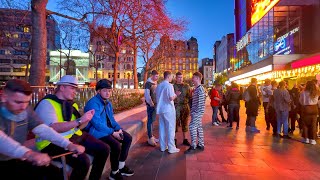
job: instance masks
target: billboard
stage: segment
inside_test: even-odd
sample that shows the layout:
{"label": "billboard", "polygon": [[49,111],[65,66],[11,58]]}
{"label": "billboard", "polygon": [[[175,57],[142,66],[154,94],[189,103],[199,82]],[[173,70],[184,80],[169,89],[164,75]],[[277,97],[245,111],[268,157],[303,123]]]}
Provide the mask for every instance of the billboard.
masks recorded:
{"label": "billboard", "polygon": [[251,15],[252,13],[251,20],[251,26],[252,26],[256,23],[271,9],[281,0],[252,0],[251,9]]}
{"label": "billboard", "polygon": [[299,27],[297,27],[293,29],[280,37],[279,36],[275,42],[274,47],[274,54],[278,55],[282,55],[293,54],[295,49],[294,48],[294,35],[299,31]]}

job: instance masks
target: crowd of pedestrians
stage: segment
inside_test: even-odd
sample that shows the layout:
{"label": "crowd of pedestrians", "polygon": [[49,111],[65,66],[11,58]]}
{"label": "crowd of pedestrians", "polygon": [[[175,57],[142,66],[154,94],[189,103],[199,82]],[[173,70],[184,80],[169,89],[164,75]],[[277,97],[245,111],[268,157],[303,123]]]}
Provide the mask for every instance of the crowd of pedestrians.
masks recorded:
{"label": "crowd of pedestrians", "polygon": [[[5,85],[0,105],[0,173],[18,179],[63,179],[61,170],[50,164],[51,157],[71,151],[73,155],[66,155],[67,163],[73,168],[69,179],[100,179],[107,160],[110,155],[111,172],[109,176],[110,180],[121,180],[125,176],[131,176],[135,173],[125,163],[131,148],[132,137],[114,119],[113,108],[109,99],[112,92],[112,82],[106,79],[98,81],[95,88],[97,94],[85,104],[83,115],[79,111],[78,105],[74,102],[78,82],[74,76],[67,75],[62,77],[58,83],[54,93],[46,96],[32,109],[29,105],[32,94],[32,89],[28,83],[22,80],[13,79],[8,81]],[[245,129],[249,133],[261,133],[256,124],[259,108],[263,106],[266,130],[272,130],[275,137],[290,139],[298,126],[303,143],[308,143],[315,145],[319,134],[318,130],[320,123],[319,111],[320,107],[320,96],[319,83],[313,79],[302,85],[295,84],[292,89],[288,89],[287,81],[266,80],[259,88],[257,79],[253,78],[247,87],[241,87],[234,82],[224,90],[223,85],[216,83],[208,93],[201,84],[202,76],[201,72],[195,72],[192,77],[193,88],[183,81],[183,75],[179,72],[175,74],[175,83],[171,83],[174,76],[170,71],[164,71],[162,83],[158,84],[159,73],[153,69],[150,77],[145,84],[144,96],[147,109],[147,143],[151,146],[159,146],[160,151],[172,154],[181,151],[177,146],[177,142],[189,147],[184,153],[189,154],[203,151],[205,147],[202,119],[204,114],[206,97],[209,96],[212,109],[212,126],[221,126],[225,124],[227,128],[239,129],[241,119],[239,115],[241,100],[245,101],[246,115]],[[34,134],[36,151],[24,145],[30,133]],[[154,123],[157,119],[159,123],[159,140],[154,135]],[[182,140],[176,139],[176,133],[181,129],[183,136]],[[190,130],[190,138],[186,135]]]}

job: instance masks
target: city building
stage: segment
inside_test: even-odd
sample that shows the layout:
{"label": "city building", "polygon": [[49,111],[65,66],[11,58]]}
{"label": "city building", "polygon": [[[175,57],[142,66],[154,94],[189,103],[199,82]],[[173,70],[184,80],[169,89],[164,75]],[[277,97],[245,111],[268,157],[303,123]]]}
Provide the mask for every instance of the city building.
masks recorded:
{"label": "city building", "polygon": [[207,58],[205,58],[201,60],[201,62],[199,70],[203,75],[202,84],[203,84],[207,87],[211,87],[213,85],[214,75],[213,59]]}
{"label": "city building", "polygon": [[242,0],[235,0],[236,38],[236,56],[231,66],[233,72],[229,74],[229,80],[242,84],[248,84],[252,77],[257,78],[261,83],[266,78],[278,80],[286,80],[291,84],[304,81],[309,78],[314,78],[320,71],[319,67],[320,38],[319,34],[320,28],[319,17],[320,19],[320,1],[316,0],[257,0],[252,0],[248,1]]}
{"label": "city building", "polygon": [[217,44],[215,44],[214,48],[216,52],[215,53],[215,57],[216,63],[215,72],[217,73],[228,72],[228,71],[230,67],[230,61],[232,61],[234,57],[234,33],[230,33],[222,37],[221,41],[218,41]]}
{"label": "city building", "polygon": [[[32,31],[32,27],[31,12],[26,10],[6,9],[0,9],[0,81],[6,81],[11,78],[20,78],[24,79],[27,75],[26,73],[27,65],[29,69],[31,59],[32,61],[31,52],[31,45]],[[60,34],[59,29],[57,23],[53,17],[50,14],[47,18],[47,52],[49,53],[50,50],[55,50],[60,48]],[[49,80],[49,72],[47,69],[46,77],[47,75],[47,80]],[[47,65],[49,65],[49,56],[47,56]]]}
{"label": "city building", "polygon": [[49,55],[50,59],[50,63],[49,67],[50,71],[50,78],[49,82],[54,84],[59,81],[62,76],[67,75],[73,75],[77,77],[79,85],[80,84],[88,84],[90,81],[88,76],[89,72],[89,53],[84,53],[79,50],[61,50],[56,51],[50,51]]}
{"label": "city building", "polygon": [[[114,49],[112,46],[112,38],[102,37],[97,33],[92,33],[90,38],[89,57],[90,63],[89,78],[91,82],[95,82],[97,79],[101,79],[105,78],[113,81],[114,74],[114,70],[115,54]],[[133,49],[127,44],[123,43],[120,47],[119,61],[118,66],[117,81],[116,88],[134,88],[133,75],[133,67],[134,69],[133,61],[134,57],[133,53]],[[101,29],[98,31],[109,31],[110,29],[102,27],[98,27]]]}
{"label": "city building", "polygon": [[152,68],[158,70],[160,74],[167,70],[171,71],[174,74],[178,72],[181,72],[186,80],[191,79],[194,72],[198,71],[198,46],[197,39],[193,37],[186,41],[180,40],[172,40],[168,36],[164,36],[160,39],[160,43],[155,50],[153,55],[150,60]]}

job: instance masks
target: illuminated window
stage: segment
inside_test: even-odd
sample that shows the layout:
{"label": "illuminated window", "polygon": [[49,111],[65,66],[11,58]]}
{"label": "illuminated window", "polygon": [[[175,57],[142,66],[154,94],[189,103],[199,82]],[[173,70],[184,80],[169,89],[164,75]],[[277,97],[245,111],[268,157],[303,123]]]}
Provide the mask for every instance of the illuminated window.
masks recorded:
{"label": "illuminated window", "polygon": [[26,33],[30,32],[30,28],[28,27],[24,27],[23,31]]}
{"label": "illuminated window", "polygon": [[13,38],[19,38],[19,35],[17,34],[13,34]]}
{"label": "illuminated window", "polygon": [[10,33],[6,33],[6,37],[9,37],[10,39],[11,35]]}

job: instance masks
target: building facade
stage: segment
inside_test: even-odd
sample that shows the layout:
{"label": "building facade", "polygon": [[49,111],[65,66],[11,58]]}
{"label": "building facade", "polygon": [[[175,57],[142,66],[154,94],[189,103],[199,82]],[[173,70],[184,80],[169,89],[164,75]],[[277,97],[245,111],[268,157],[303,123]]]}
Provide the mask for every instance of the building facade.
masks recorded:
{"label": "building facade", "polygon": [[202,84],[206,86],[207,87],[211,87],[213,85],[214,79],[214,72],[213,59],[207,58],[205,58],[201,60],[201,64],[199,70],[203,75]]}
{"label": "building facade", "polygon": [[[26,73],[27,65],[32,61],[31,52],[32,25],[31,16],[31,12],[24,10],[4,9],[0,9],[0,81],[6,81],[12,78],[20,78],[24,79],[27,74]],[[49,15],[47,18],[47,52],[60,48],[60,34],[59,29],[57,23],[53,17]],[[49,81],[49,73],[48,68],[46,75]],[[47,56],[47,65],[49,65],[49,56]]]}
{"label": "building facade", "polygon": [[[90,43],[89,54],[89,58],[90,62],[89,63],[90,67],[89,72],[89,78],[91,82],[95,82],[97,77],[98,80],[105,78],[113,81],[114,74],[114,70],[115,58],[114,48],[112,48],[112,40],[108,38],[109,42],[106,42],[106,38],[100,36],[96,34],[91,34]],[[134,69],[133,61],[134,57],[132,48],[124,43],[120,46],[119,61],[118,66],[117,81],[116,88],[133,88],[134,84],[133,79],[133,67]],[[109,31],[109,29],[105,28],[105,31]]]}
{"label": "building facade", "polygon": [[[320,29],[320,24],[318,20],[320,17],[320,2],[316,0],[275,0],[271,1],[263,0],[252,0],[248,1],[240,0],[235,0],[236,8],[242,8],[234,11],[243,13],[235,13],[236,25],[236,35],[238,35],[236,45],[236,56],[231,66],[233,71],[229,76],[230,80],[242,84],[247,84],[252,77],[256,77],[260,82],[267,78],[279,80],[284,79],[293,80],[303,76],[298,70],[294,71],[291,65],[292,63],[316,54],[320,51],[320,37],[318,33]],[[311,66],[307,74],[314,76],[317,74],[317,66]],[[305,70],[300,70],[301,73]],[[248,23],[250,27],[248,30]],[[240,23],[244,21],[246,23]]]}
{"label": "building facade", "polygon": [[215,56],[216,60],[216,73],[219,73],[226,72],[229,70],[230,66],[230,61],[233,59],[234,55],[234,35],[235,34],[231,33],[224,36],[223,36],[219,44],[216,48],[216,52]]}
{"label": "building facade", "polygon": [[186,41],[178,40],[172,40],[167,36],[163,36],[160,41],[160,45],[156,48],[154,53],[150,60],[152,69],[157,69],[162,76],[163,71],[169,70],[174,74],[178,72],[181,72],[186,80],[192,78],[192,74],[198,70],[198,46],[197,39],[193,37]]}
{"label": "building facade", "polygon": [[50,63],[49,67],[50,71],[50,78],[49,82],[54,84],[59,81],[62,76],[67,75],[72,75],[76,77],[77,77],[79,85],[80,84],[86,84],[90,82],[88,74],[89,74],[89,53],[84,53],[79,50],[60,50],[58,51],[50,51],[49,55],[50,59]]}

